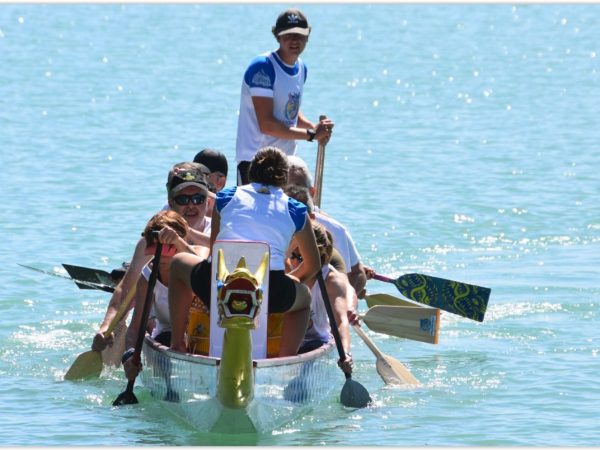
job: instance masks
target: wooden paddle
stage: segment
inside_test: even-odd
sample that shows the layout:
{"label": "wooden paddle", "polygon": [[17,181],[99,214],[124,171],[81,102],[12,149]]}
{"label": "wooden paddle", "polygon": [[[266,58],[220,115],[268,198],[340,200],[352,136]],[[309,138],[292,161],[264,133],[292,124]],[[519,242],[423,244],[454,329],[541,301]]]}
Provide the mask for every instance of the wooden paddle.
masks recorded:
{"label": "wooden paddle", "polygon": [[416,385],[420,385],[419,381],[414,376],[401,362],[388,355],[383,354],[361,328],[357,325],[352,325],[355,331],[363,340],[376,357],[376,370],[386,384],[403,385],[401,384]]}
{"label": "wooden paddle", "polygon": [[80,289],[95,289],[110,292],[114,292],[114,286],[100,283],[83,280],[75,279],[67,276],[61,275],[59,273],[47,271],[29,266],[18,263],[16,263],[20,266],[28,269],[42,273],[67,280],[74,281]]}
{"label": "wooden paddle", "polygon": [[[153,260],[152,269],[149,279],[146,297],[144,302],[142,315],[135,347],[134,352],[132,357],[135,364],[141,364],[141,354],[143,342],[146,331],[148,318],[151,308],[154,289],[158,276],[160,259],[162,248],[162,243],[157,240],[156,248]],[[139,403],[133,391],[136,378],[128,381],[126,389],[113,401],[113,406],[119,406],[129,404],[135,404]],[[158,235],[158,231],[151,231],[156,238]]]}
{"label": "wooden paddle", "polygon": [[374,273],[373,278],[377,280],[394,284],[404,296],[423,304],[438,308],[479,322],[483,321],[491,290],[487,288],[426,275],[413,273],[402,275],[395,279]]}
{"label": "wooden paddle", "polygon": [[[79,355],[64,376],[64,380],[76,380],[92,378],[96,378],[100,376],[103,366],[101,352],[90,350]],[[120,306],[105,333],[106,335],[111,334],[128,311],[128,308],[136,292],[136,285],[134,285],[127,295],[125,299]]]}
{"label": "wooden paddle", "polygon": [[440,310],[436,308],[405,306],[376,306],[369,309],[365,314],[360,317],[371,330],[381,333],[394,336],[433,344],[437,344],[439,335]]}
{"label": "wooden paddle", "polygon": [[369,308],[379,305],[390,306],[410,306],[427,307],[427,306],[412,300],[405,299],[386,294],[380,293],[375,294],[365,295],[366,302]]}
{"label": "wooden paddle", "polygon": [[[352,379],[351,374],[344,372],[346,380],[340,395],[340,400],[343,405],[348,407],[361,408],[368,406],[372,401],[368,392],[364,386]],[[317,272],[317,279],[329,320],[330,326],[336,345],[340,359],[345,359],[345,352],[341,342],[341,338],[339,332],[330,302],[321,270]]]}
{"label": "wooden paddle", "polygon": [[[315,194],[313,197],[313,201],[316,206],[320,207],[321,203],[321,199],[323,178],[324,165],[325,151],[326,145],[319,143],[318,146],[315,171],[315,180],[314,184],[315,188]],[[319,121],[326,119],[326,115],[320,115]]]}

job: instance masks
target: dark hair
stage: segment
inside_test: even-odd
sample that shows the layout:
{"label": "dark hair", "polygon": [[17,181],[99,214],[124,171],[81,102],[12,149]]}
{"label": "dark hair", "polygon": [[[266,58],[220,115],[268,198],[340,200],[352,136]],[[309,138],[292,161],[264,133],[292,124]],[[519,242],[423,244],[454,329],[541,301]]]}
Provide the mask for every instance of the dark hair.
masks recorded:
{"label": "dark hair", "polygon": [[270,185],[283,188],[287,184],[288,174],[288,163],[286,154],[281,150],[272,146],[268,146],[258,150],[251,162],[248,173],[249,181],[266,185]]}
{"label": "dark hair", "polygon": [[188,225],[185,219],[177,212],[172,210],[164,210],[166,211],[161,211],[154,215],[147,224],[143,234],[147,245],[150,246],[154,244],[155,240],[150,231],[160,231],[166,226],[168,226],[177,232],[180,237],[185,238],[188,232]]}
{"label": "dark hair", "polygon": [[309,189],[303,186],[296,184],[288,184],[284,189],[284,193],[290,197],[302,203],[307,207],[307,211],[310,215],[314,210],[314,205]]}

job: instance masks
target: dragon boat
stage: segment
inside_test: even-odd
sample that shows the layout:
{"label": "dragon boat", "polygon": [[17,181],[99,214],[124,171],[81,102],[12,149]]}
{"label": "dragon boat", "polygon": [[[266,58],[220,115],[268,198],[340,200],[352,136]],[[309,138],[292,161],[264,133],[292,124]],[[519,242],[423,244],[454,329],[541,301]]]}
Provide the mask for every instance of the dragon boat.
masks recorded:
{"label": "dragon boat", "polygon": [[[329,396],[333,389],[338,388],[340,373],[336,363],[335,342],[331,342],[310,352],[295,356],[266,358],[266,309],[263,298],[263,291],[267,292],[269,258],[268,247],[265,243],[249,242],[240,243],[216,242],[213,250],[218,259],[212,266],[213,277],[211,301],[211,351],[208,356],[176,352],[146,336],[142,349],[144,368],[140,375],[144,386],[172,412],[200,431],[231,433],[270,432],[302,416]],[[236,266],[231,273],[227,269],[229,261],[229,267]]]}

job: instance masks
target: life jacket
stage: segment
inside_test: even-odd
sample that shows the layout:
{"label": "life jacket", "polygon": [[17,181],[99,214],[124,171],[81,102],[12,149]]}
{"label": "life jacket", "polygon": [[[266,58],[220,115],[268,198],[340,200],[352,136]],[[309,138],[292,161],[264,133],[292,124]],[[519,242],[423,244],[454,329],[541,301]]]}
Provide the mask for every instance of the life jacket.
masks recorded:
{"label": "life jacket", "polygon": [[[187,336],[187,349],[189,353],[207,356],[209,351],[210,323],[210,314],[205,305],[197,296],[194,296],[188,317]],[[284,313],[273,313],[268,315],[267,328],[267,358],[279,357]]]}
{"label": "life jacket", "polygon": [[203,355],[208,355],[209,349],[210,325],[210,314],[204,303],[195,295],[194,295],[188,317],[187,334],[187,349],[189,353]]}
{"label": "life jacket", "polygon": [[284,313],[274,313],[268,314],[267,329],[267,358],[271,358],[278,357],[281,345],[281,338],[283,326],[283,321]]}

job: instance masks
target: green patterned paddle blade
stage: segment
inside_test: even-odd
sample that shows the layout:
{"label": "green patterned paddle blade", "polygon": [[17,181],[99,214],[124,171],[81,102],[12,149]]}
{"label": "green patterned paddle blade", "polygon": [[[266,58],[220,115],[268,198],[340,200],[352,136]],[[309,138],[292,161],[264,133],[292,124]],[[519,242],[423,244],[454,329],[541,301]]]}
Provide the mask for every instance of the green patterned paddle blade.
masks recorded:
{"label": "green patterned paddle blade", "polygon": [[381,275],[375,274],[373,278],[383,281],[393,283],[404,296],[420,303],[481,322],[483,321],[490,295],[492,289],[469,284],[416,273],[403,274],[395,280]]}

